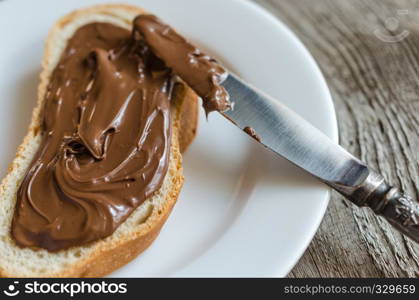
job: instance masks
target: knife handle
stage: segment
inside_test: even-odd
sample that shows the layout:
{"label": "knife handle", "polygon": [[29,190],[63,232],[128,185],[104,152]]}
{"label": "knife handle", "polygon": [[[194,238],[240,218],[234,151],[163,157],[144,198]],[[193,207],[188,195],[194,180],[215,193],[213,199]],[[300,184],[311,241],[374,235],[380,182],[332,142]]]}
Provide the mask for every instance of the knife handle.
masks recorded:
{"label": "knife handle", "polygon": [[363,207],[369,207],[377,214],[383,217],[397,229],[415,241],[419,243],[419,202],[414,200],[410,197],[400,192],[398,188],[393,187],[386,183],[383,177],[375,172],[371,171],[363,183],[355,187],[346,187],[334,184],[330,185],[335,189],[358,206]]}

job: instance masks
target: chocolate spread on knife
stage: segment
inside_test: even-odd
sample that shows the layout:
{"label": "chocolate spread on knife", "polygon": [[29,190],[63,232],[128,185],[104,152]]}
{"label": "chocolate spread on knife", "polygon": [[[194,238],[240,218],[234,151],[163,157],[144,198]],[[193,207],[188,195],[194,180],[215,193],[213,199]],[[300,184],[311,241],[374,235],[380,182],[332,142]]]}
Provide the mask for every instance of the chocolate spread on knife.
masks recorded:
{"label": "chocolate spread on knife", "polygon": [[251,127],[248,126],[246,127],[242,130],[254,139],[259,142],[261,142],[261,140],[259,136],[257,134],[255,130]]}
{"label": "chocolate spread on knife", "polygon": [[169,27],[153,16],[146,15],[135,18],[133,32],[107,23],[92,23],[79,28],[70,40],[50,78],[42,114],[42,141],[18,190],[16,207],[12,223],[12,235],[18,245],[25,247],[39,247],[55,251],[91,242],[111,235],[129,216],[136,208],[161,187],[168,169],[171,136],[170,103],[172,86],[175,79],[175,73],[185,80],[203,98],[207,112],[226,109],[229,105],[227,92],[219,85],[227,73],[213,60],[189,44]]}
{"label": "chocolate spread on knife", "polygon": [[229,94],[220,84],[228,77],[227,71],[222,67],[212,58],[203,53],[198,49],[189,43],[181,36],[169,26],[163,23],[156,17],[152,15],[140,15],[134,21],[134,27],[140,33],[155,55],[161,59],[199,95],[203,100],[203,105],[207,114],[212,111],[224,111],[230,107]]}

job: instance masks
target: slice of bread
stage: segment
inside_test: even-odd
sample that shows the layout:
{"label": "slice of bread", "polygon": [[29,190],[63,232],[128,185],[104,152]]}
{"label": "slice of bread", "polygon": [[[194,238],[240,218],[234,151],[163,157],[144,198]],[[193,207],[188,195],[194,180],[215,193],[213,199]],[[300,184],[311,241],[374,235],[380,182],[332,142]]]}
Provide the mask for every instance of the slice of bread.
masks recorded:
{"label": "slice of bread", "polygon": [[37,105],[33,112],[32,120],[27,134],[17,151],[16,156],[0,186],[0,277],[96,277],[105,275],[129,262],[148,247],[156,237],[175,203],[183,183],[181,151],[185,150],[192,140],[196,131],[197,113],[197,97],[191,89],[182,83],[176,83],[172,108],[172,136],[169,169],[162,186],[156,193],[135,210],[127,220],[109,237],[89,244],[52,253],[42,249],[19,248],[10,235],[11,222],[14,212],[17,191],[28,167],[39,146],[41,139],[41,110],[44,100],[44,96],[51,74],[58,62],[67,42],[78,28],[88,23],[97,22],[108,22],[131,30],[131,22],[136,15],[144,13],[142,9],[126,5],[100,5],[76,11],[60,19],[52,28],[47,39],[40,80]]}

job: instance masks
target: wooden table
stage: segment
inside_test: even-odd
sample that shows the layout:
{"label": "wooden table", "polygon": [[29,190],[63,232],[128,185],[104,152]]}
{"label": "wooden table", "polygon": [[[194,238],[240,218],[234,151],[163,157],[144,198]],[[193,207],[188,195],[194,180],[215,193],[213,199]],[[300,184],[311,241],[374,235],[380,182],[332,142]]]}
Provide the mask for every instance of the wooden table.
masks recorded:
{"label": "wooden table", "polygon": [[[303,42],[317,61],[328,83],[335,105],[339,124],[340,144],[384,175],[388,181],[403,188],[405,192],[418,199],[419,173],[419,10],[419,0],[255,0],[287,24]],[[419,245],[398,233],[382,219],[365,209],[360,209],[344,200],[339,194],[333,193],[326,215],[313,241],[299,262],[288,276],[293,277],[419,277]]]}

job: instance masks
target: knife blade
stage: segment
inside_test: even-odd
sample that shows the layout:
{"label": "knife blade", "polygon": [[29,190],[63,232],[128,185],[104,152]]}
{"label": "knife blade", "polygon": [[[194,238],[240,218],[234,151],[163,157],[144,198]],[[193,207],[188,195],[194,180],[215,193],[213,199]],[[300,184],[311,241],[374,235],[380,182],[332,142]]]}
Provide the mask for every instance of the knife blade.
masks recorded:
{"label": "knife blade", "polygon": [[232,109],[221,113],[243,130],[247,127],[251,127],[260,139],[260,143],[323,181],[347,185],[356,185],[363,181],[369,173],[366,165],[329,139],[328,137],[297,114],[277,100],[247,84],[235,75],[230,74],[222,84],[228,92],[233,102]]}
{"label": "knife blade", "polygon": [[382,176],[372,170],[363,162],[332,141],[323,133],[279,101],[252,86],[234,74],[230,73],[222,84],[229,94],[232,104],[229,110],[220,113],[242,130],[250,127],[252,132],[256,134],[261,144],[308,172],[346,197],[358,206],[369,206],[376,213],[384,217],[396,228],[419,243],[419,204],[411,198],[401,193],[398,189],[387,184]]}

